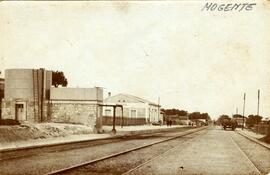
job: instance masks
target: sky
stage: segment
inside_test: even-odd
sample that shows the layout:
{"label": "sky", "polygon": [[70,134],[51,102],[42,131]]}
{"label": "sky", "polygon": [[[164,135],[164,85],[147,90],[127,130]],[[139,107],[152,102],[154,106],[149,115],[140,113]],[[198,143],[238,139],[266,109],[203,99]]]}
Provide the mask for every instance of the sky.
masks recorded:
{"label": "sky", "polygon": [[[269,35],[270,27],[270,3],[266,0],[258,1],[252,11],[231,12],[207,11],[201,11],[206,1],[165,1],[95,2],[62,2],[0,2],[0,69],[2,73],[0,77],[4,77],[4,70],[11,68],[41,68],[63,71],[68,79],[68,87],[104,87],[104,98],[109,91],[114,95],[118,93],[127,93],[141,97],[157,103],[160,96],[160,103],[163,108],[176,108],[186,110],[190,112],[208,112],[213,119],[222,114],[233,115],[238,107],[239,114],[243,113],[243,94],[247,93],[245,115],[257,114],[257,89],[261,90],[260,109],[260,114],[265,117],[270,117],[270,39]],[[213,1],[221,3],[223,1]]]}

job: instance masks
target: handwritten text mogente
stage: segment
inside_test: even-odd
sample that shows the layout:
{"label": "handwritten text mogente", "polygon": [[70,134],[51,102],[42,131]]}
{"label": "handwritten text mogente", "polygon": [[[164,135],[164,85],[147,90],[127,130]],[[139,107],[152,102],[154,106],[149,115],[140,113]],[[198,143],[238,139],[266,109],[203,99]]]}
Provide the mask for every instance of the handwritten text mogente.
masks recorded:
{"label": "handwritten text mogente", "polygon": [[249,11],[253,10],[253,7],[257,4],[255,3],[233,3],[235,4],[231,3],[208,3],[208,2],[203,6],[202,11],[240,11],[238,12],[243,11]]}

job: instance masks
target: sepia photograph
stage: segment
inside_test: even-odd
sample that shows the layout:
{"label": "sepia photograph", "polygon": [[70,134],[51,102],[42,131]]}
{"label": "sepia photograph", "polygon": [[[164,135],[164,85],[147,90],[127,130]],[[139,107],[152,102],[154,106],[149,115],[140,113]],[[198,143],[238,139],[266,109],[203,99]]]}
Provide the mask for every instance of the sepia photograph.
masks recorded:
{"label": "sepia photograph", "polygon": [[270,0],[154,0],[100,1],[96,0],[84,1],[44,1],[40,0],[26,1],[5,1],[0,1],[0,175],[85,175],[249,175],[270,175]]}

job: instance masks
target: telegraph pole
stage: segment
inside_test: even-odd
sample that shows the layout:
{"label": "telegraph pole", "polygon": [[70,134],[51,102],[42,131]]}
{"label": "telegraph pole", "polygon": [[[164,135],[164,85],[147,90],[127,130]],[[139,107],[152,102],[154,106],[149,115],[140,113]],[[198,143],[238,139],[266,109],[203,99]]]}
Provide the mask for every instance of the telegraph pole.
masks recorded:
{"label": "telegraph pole", "polygon": [[242,131],[244,128],[244,122],[245,108],[245,103],[246,97],[246,93],[244,93],[244,97],[243,110],[243,118]]}
{"label": "telegraph pole", "polygon": [[260,98],[260,90],[258,90],[258,99],[257,112],[258,117],[259,116],[259,112]]}
{"label": "telegraph pole", "polygon": [[258,122],[259,118],[259,106],[260,102],[259,104],[260,100],[260,91],[258,88],[258,99],[257,112],[257,122],[256,120],[257,126],[257,133],[258,135],[259,125],[258,126],[259,122],[259,120]]}
{"label": "telegraph pole", "polygon": [[158,122],[160,119],[159,120],[160,107],[160,97],[158,97]]}
{"label": "telegraph pole", "polygon": [[236,114],[238,114],[238,106],[236,109]]}

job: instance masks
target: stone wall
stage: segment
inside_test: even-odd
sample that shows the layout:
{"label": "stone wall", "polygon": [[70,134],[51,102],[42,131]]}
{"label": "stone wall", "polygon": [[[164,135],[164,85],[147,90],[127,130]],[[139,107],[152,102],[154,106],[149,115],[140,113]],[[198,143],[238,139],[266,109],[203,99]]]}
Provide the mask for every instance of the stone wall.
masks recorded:
{"label": "stone wall", "polygon": [[38,122],[46,122],[50,120],[48,117],[47,113],[48,109],[48,101],[45,101],[43,105],[43,117],[41,120],[41,116],[35,116],[34,113],[34,104],[33,100],[29,99],[19,100],[7,100],[3,99],[2,102],[2,119],[16,119],[15,110],[16,110],[15,108],[16,104],[23,104],[24,106],[24,111],[25,117],[24,119],[20,119],[19,117],[18,121]]}
{"label": "stone wall", "polygon": [[15,119],[15,102],[5,101],[3,98],[2,100],[2,119]]}
{"label": "stone wall", "polygon": [[97,132],[102,129],[102,107],[98,106],[98,104],[96,103],[83,102],[71,101],[65,102],[67,101],[51,101],[49,109],[50,110],[49,115],[49,117],[52,122],[69,123],[82,124],[90,126]]}

